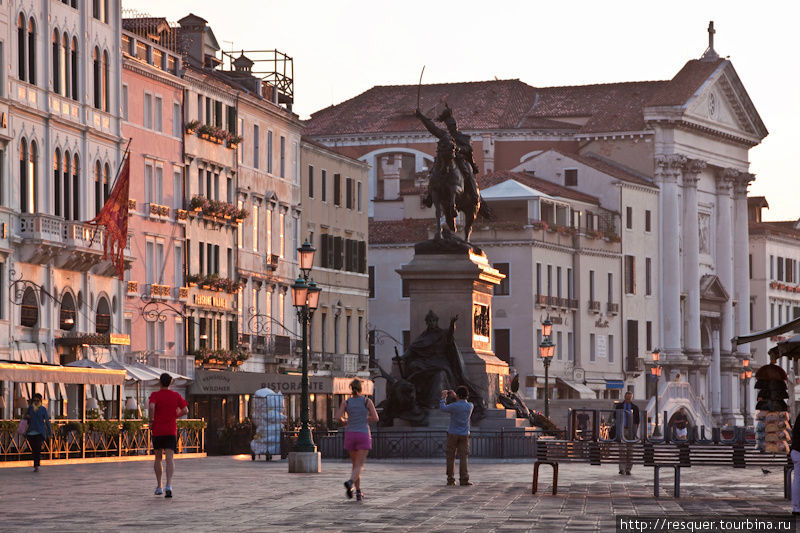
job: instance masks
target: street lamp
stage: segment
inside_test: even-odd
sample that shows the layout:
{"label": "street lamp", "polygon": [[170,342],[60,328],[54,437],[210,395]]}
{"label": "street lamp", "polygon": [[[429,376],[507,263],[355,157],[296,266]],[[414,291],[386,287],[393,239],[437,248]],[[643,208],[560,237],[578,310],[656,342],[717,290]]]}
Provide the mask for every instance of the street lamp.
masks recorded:
{"label": "street lamp", "polygon": [[655,427],[653,433],[653,437],[661,437],[661,432],[659,420],[658,387],[658,383],[659,379],[662,374],[662,367],[658,364],[660,357],[660,350],[657,348],[652,351],[652,357],[653,365],[650,370],[650,374],[655,382]]}
{"label": "street lamp", "polygon": [[309,396],[308,373],[308,327],[314,312],[318,307],[321,288],[309,277],[313,264],[315,248],[306,241],[298,250],[299,262],[301,276],[296,279],[292,289],[293,304],[296,308],[298,317],[302,327],[302,359],[301,402],[300,412],[301,420],[301,429],[294,447],[293,452],[309,452],[313,453],[317,451],[309,426]]}
{"label": "street lamp", "polygon": [[552,330],[552,323],[548,316],[542,324],[543,339],[539,346],[539,354],[543,361],[545,372],[545,409],[544,413],[545,417],[549,419],[549,368],[550,362],[554,354],[554,350],[555,346],[552,342],[551,338]]}

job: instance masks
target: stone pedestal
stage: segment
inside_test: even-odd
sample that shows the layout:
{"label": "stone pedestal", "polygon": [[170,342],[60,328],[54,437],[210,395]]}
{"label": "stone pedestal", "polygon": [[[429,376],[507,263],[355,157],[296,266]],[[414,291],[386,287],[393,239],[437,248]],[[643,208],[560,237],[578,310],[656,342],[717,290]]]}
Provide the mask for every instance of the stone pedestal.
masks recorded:
{"label": "stone pedestal", "polygon": [[321,473],[321,452],[290,452],[288,455],[288,473]]}
{"label": "stone pedestal", "polygon": [[415,245],[415,255],[412,261],[396,270],[408,287],[410,302],[410,338],[415,339],[426,330],[425,315],[432,310],[439,318],[439,326],[446,329],[452,317],[458,316],[454,336],[455,342],[464,360],[468,379],[477,387],[490,408],[494,407],[500,387],[499,376],[508,376],[508,364],[495,356],[492,350],[492,299],[493,287],[499,284],[504,277],[499,271],[491,267],[485,255],[455,241],[426,241]]}

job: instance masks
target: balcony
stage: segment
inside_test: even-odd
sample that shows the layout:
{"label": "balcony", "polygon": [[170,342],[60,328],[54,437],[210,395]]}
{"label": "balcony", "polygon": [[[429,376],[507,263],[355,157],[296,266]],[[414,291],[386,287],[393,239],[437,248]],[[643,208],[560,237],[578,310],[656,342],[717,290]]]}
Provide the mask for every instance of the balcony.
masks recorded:
{"label": "balcony", "polygon": [[265,266],[264,264],[266,270],[271,270],[273,271],[277,269],[279,264],[280,256],[275,254],[267,254],[265,257]]}
{"label": "balcony", "polygon": [[189,296],[189,287],[179,287],[178,289],[177,287],[178,293],[178,299],[181,300],[187,300]]}
{"label": "balcony", "polygon": [[548,305],[551,307],[557,307],[559,303],[559,298],[554,296],[549,296],[548,299]]}
{"label": "balcony", "polygon": [[568,304],[569,308],[577,310],[578,308],[579,310],[579,300],[577,299],[568,299]]}
{"label": "balcony", "polygon": [[157,220],[169,220],[170,208],[166,206],[154,203],[149,203],[148,206],[149,218]]}
{"label": "balcony", "polygon": [[640,373],[644,371],[644,362],[643,358],[631,357],[626,357],[626,372],[636,372]]}
{"label": "balcony", "polygon": [[188,213],[186,210],[182,209],[176,209],[175,212],[177,222],[185,224],[188,220]]}
{"label": "balcony", "polygon": [[137,201],[134,199],[129,199],[128,202],[128,206],[129,214],[133,212],[136,212],[137,206]]}
{"label": "balcony", "polygon": [[608,302],[607,305],[607,313],[614,315],[617,315],[619,312],[619,304],[617,303]]}
{"label": "balcony", "polygon": [[22,246],[20,250],[20,257],[23,262],[42,264],[47,263],[65,248],[65,222],[63,218],[42,214],[22,214],[19,218],[19,230],[18,235],[22,240]]}
{"label": "balcony", "polygon": [[558,306],[565,309],[569,307],[569,299],[565,298],[558,298]]}
{"label": "balcony", "polygon": [[546,295],[538,294],[536,296],[536,305],[539,307],[546,307],[548,302],[548,298]]}
{"label": "balcony", "polygon": [[170,291],[171,287],[167,285],[151,284],[150,287],[150,296],[153,298],[170,298]]}
{"label": "balcony", "polygon": [[128,281],[127,284],[127,295],[130,296],[134,296],[132,297],[138,296],[139,291],[138,288],[138,282],[136,281]]}
{"label": "balcony", "polygon": [[600,311],[600,301],[598,301],[590,300],[588,303],[588,307],[589,311],[595,313],[599,313]]}

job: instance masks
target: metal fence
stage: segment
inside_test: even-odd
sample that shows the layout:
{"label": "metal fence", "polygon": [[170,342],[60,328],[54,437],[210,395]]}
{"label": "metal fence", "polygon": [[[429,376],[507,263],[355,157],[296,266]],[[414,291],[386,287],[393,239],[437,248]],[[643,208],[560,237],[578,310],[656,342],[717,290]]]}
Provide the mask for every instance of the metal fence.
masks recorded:
{"label": "metal fence", "polygon": [[[120,429],[112,434],[90,430],[87,425],[78,425],[80,421],[59,420],[51,422],[53,436],[42,443],[42,459],[53,460],[106,457],[119,457],[152,454],[150,428],[144,423],[141,428],[131,432],[125,431],[120,422]],[[24,461],[33,459],[26,436],[16,434],[16,420],[12,421],[2,420],[0,427],[0,461]],[[200,453],[204,451],[204,436],[205,430],[198,427],[178,427],[178,453]],[[70,429],[77,426],[81,429]]]}
{"label": "metal fence", "polygon": [[[443,458],[445,454],[446,431],[418,431],[378,430],[372,432],[372,448],[369,454],[370,458],[386,459]],[[472,432],[470,436],[470,456],[485,458],[534,458],[536,439],[543,434],[539,431],[501,431],[484,431]],[[344,431],[326,431],[313,433],[313,438],[323,458],[348,458],[348,452],[343,448]],[[282,434],[281,451],[282,457],[286,457],[291,450],[297,438],[298,431],[286,431]],[[557,432],[556,438],[565,438],[564,432]]]}

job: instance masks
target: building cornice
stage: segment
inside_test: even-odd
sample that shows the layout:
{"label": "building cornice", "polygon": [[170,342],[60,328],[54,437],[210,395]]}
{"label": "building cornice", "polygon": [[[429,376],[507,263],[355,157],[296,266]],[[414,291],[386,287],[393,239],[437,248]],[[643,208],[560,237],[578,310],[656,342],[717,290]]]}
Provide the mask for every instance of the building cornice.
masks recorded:
{"label": "building cornice", "polygon": [[187,86],[179,77],[166,71],[159,69],[140,60],[124,54],[123,59],[123,70],[127,70],[171,86],[178,89],[183,89]]}

